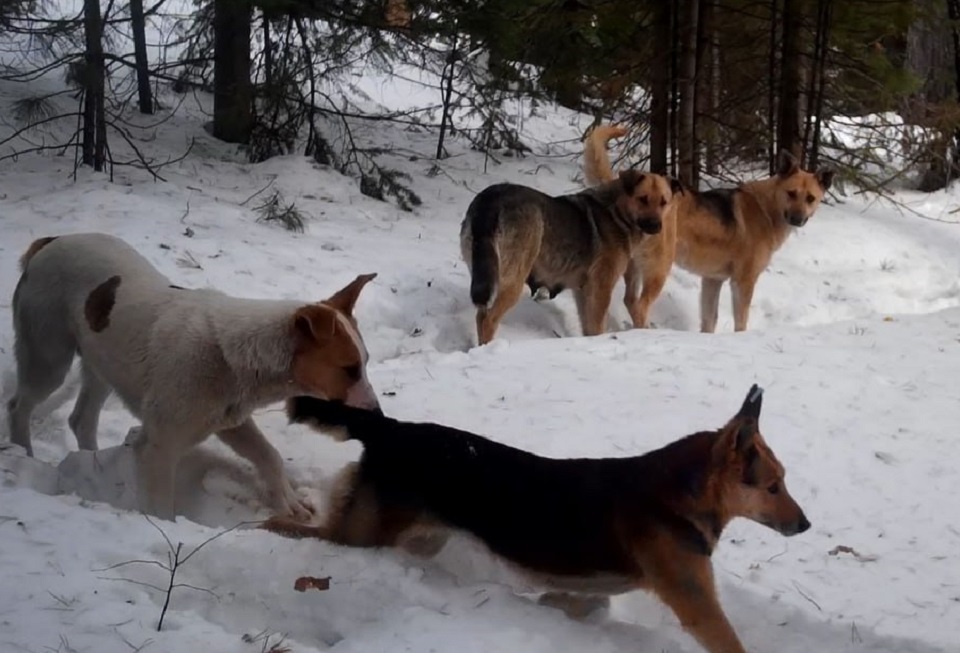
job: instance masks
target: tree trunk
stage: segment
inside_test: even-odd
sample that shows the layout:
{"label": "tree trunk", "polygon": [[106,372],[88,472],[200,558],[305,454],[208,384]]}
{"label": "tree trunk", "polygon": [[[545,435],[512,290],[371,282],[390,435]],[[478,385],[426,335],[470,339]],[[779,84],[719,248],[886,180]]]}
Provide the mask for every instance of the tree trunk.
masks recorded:
{"label": "tree trunk", "polygon": [[458,46],[457,32],[454,30],[451,47],[441,76],[441,90],[443,94],[442,101],[442,112],[440,129],[436,151],[436,160],[444,159],[444,143],[448,123],[451,118],[451,106],[452,96],[455,79],[455,70],[457,58]]}
{"label": "tree trunk", "polygon": [[818,30],[819,42],[819,50],[814,62],[814,74],[816,81],[814,101],[812,105],[812,133],[807,160],[807,166],[810,170],[819,168],[821,129],[823,114],[825,93],[826,71],[826,61],[829,50],[830,34],[830,29],[832,21],[832,0],[819,0]]}
{"label": "tree trunk", "polygon": [[698,157],[695,134],[696,102],[697,59],[699,4],[698,0],[687,0],[681,4],[677,22],[680,39],[679,67],[678,72],[678,110],[679,116],[677,136],[678,144],[678,178],[690,188],[697,188]]}
{"label": "tree trunk", "polygon": [[906,38],[905,69],[921,82],[919,89],[905,100],[901,110],[907,123],[920,125],[937,134],[935,138],[921,136],[920,142],[915,144],[918,149],[918,158],[926,168],[918,186],[921,191],[930,192],[944,188],[950,176],[947,163],[950,135],[942,131],[937,112],[938,108],[954,96],[955,81],[960,73],[960,61],[957,61],[956,33],[952,26],[955,15],[960,17],[960,3],[956,0],[921,0],[917,3],[917,15],[908,28]]}
{"label": "tree trunk", "polygon": [[143,7],[143,0],[130,0],[131,29],[133,34],[135,62],[138,90],[140,112],[146,114],[153,114],[154,110],[150,80],[145,31],[145,19]]}
{"label": "tree trunk", "polygon": [[777,127],[779,84],[779,74],[777,45],[778,41],[778,27],[779,23],[778,16],[778,0],[770,0],[770,11],[771,15],[770,24],[768,59],[768,128],[768,168],[771,175],[775,172],[778,166],[778,131]]}
{"label": "tree trunk", "polygon": [[714,119],[719,105],[719,92],[720,76],[719,55],[715,19],[717,0],[700,0],[700,17],[698,22],[697,71],[698,80],[697,93],[697,115],[695,123],[695,141],[702,144],[704,149],[704,166],[707,174],[715,175],[717,171],[717,124]]}
{"label": "tree trunk", "polygon": [[656,0],[653,29],[654,50],[657,56],[652,63],[651,104],[650,171],[657,174],[667,174],[670,125],[670,92],[671,86],[670,65],[670,53],[672,49],[671,32],[671,24],[672,4],[671,0]]}
{"label": "tree trunk", "polygon": [[670,108],[670,151],[668,171],[673,176],[677,175],[679,144],[679,79],[680,49],[678,45],[680,41],[679,14],[677,4],[673,3],[670,15],[670,30],[671,38],[669,50]]}
{"label": "tree trunk", "polygon": [[250,47],[251,7],[245,0],[214,0],[214,108],[213,131],[214,137],[230,143],[248,143],[253,121]]}
{"label": "tree trunk", "polygon": [[99,0],[84,0],[84,24],[85,42],[84,83],[83,140],[82,145],[83,163],[92,166],[95,171],[103,171],[106,160],[106,138],[104,72],[105,66],[102,42],[102,23]]}
{"label": "tree trunk", "polygon": [[779,103],[778,145],[780,150],[787,150],[800,160],[802,153],[802,145],[800,101],[801,67],[800,36],[802,17],[801,0],[784,0],[782,24],[781,67]]}

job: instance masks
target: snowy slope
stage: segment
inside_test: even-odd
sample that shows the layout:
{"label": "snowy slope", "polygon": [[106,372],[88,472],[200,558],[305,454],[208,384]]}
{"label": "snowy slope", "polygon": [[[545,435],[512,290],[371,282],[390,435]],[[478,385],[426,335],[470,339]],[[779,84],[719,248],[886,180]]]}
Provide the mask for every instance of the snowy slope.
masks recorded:
{"label": "snowy slope", "polygon": [[[433,166],[434,137],[425,131],[358,131],[372,142],[400,142],[403,152],[390,163],[409,172],[425,204],[413,215],[360,195],[355,182],[295,155],[252,166],[203,131],[198,107],[185,106],[175,118],[153,129],[142,147],[158,160],[177,156],[195,139],[190,157],[162,171],[165,183],[128,169],[117,170],[117,184],[84,169],[73,183],[71,157],[32,156],[0,163],[0,396],[13,392],[9,300],[17,279],[16,259],[35,237],[90,229],[124,236],[181,286],[212,286],[243,296],[320,299],[362,272],[380,272],[359,300],[358,317],[372,355],[370,375],[389,415],[440,421],[550,456],[627,456],[726,421],[754,380],[767,388],[762,430],[788,469],[788,483],[815,526],[789,541],[755,524],[734,523],[714,557],[724,603],[749,651],[915,652],[960,651],[960,547],[956,372],[960,358],[960,227],[853,200],[826,207],[780,251],[759,284],[748,334],[697,334],[697,280],[677,270],[653,311],[654,331],[623,330],[628,314],[617,302],[608,336],[580,338],[570,297],[540,304],[526,298],[505,320],[497,342],[476,350],[467,275],[456,243],[460,219],[473,193],[493,182],[513,179],[556,194],[580,188],[576,139],[587,118],[548,108],[524,124],[541,154],[484,168],[483,158],[454,140],[451,158]],[[128,509],[129,458],[120,444],[134,420],[112,399],[101,420],[101,453],[80,455],[66,426],[75,378],[38,412],[33,429],[37,461],[11,448],[0,453],[0,651],[262,651],[285,638],[292,650],[393,651],[698,651],[664,607],[643,593],[616,598],[610,613],[580,624],[530,600],[529,588],[466,538],[455,539],[435,562],[423,563],[398,553],[348,550],[317,542],[296,542],[241,528],[213,540],[179,571],[175,590],[162,632],[155,632],[165,593],[138,583],[167,587],[168,575],[155,564],[114,565],[134,560],[167,561],[167,544],[154,526]],[[180,499],[186,518],[158,526],[186,551],[238,522],[267,515],[252,471],[214,441],[191,455],[181,475]],[[278,406],[257,416],[304,492],[321,502],[330,477],[360,449],[285,423]],[[269,185],[311,215],[305,235],[256,222],[250,197]],[[953,194],[899,197],[927,218],[953,220]],[[363,81],[371,102],[401,105],[402,85],[374,78]],[[291,589],[296,576],[332,576],[330,591],[300,594]],[[0,106],[30,89],[0,87]],[[729,301],[725,295],[719,329],[731,330]],[[860,555],[830,553],[837,545],[851,547]]]}

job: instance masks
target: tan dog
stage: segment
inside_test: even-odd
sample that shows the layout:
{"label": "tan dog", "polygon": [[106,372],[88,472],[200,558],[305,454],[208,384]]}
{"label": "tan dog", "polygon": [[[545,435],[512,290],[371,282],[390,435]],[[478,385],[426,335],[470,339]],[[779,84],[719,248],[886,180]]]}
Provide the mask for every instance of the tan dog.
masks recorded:
{"label": "tan dog", "polygon": [[367,352],[352,312],[360,291],[375,275],[362,275],[328,299],[318,303],[233,298],[214,290],[187,290],[174,285],[126,242],[109,235],[92,233],[46,238],[34,242],[21,259],[23,271],[12,298],[18,388],[8,405],[11,439],[32,454],[29,420],[34,408],[62,384],[76,354],[81,358],[82,387],[68,422],[81,449],[96,450],[99,412],[111,391],[142,421],[142,438],[137,446],[138,471],[142,479],[144,509],[166,519],[174,517],[174,486],[177,463],[184,452],[213,433],[257,468],[276,507],[284,513],[307,519],[313,508],[298,498],[286,475],[281,457],[250,418],[254,409],[298,395],[334,398],[364,409],[379,410],[378,398],[366,378]]}
{"label": "tan dog", "polygon": [[[768,178],[744,183],[737,187],[699,192],[685,189],[676,202],[675,235],[665,219],[662,233],[644,243],[625,276],[627,288],[625,300],[635,327],[647,327],[650,304],[659,296],[673,262],[701,277],[700,315],[702,332],[714,332],[717,322],[720,289],[726,280],[731,282],[735,331],[746,330],[755,285],[760,275],[793,230],[803,226],[815,212],[833,180],[834,171],[823,168],[814,173],[802,169],[793,154],[782,151],[778,173]],[[594,130],[585,142],[584,167],[587,184],[604,183],[613,175],[606,150],[607,140],[627,133],[621,127],[604,125]],[[643,287],[637,299],[641,278]]]}
{"label": "tan dog", "polygon": [[583,334],[588,336],[603,333],[614,286],[626,270],[635,249],[646,235],[660,232],[663,215],[669,208],[677,182],[661,176],[628,170],[594,189],[570,195],[554,197],[528,187],[514,184],[497,184],[484,189],[471,202],[461,226],[461,253],[471,272],[471,298],[477,309],[476,321],[479,345],[487,344],[493,337],[504,315],[520,300],[525,284],[534,292],[542,285],[549,289],[551,297],[567,288],[573,289]]}
{"label": "tan dog", "polygon": [[342,471],[323,525],[313,526],[274,517],[262,527],[288,536],[314,537],[356,547],[401,547],[417,555],[430,556],[438,553],[453,530],[469,533],[548,592],[540,601],[575,612],[603,606],[611,596],[639,589],[653,590],[674,612],[682,624],[710,653],[743,653],[744,649],[725,615],[716,592],[711,557],[727,524],[736,517],[748,518],[790,537],[810,529],[810,522],[786,489],[784,469],[760,433],[761,390],[753,385],[737,414],[718,430],[697,432],[639,457],[556,459],[542,457],[463,431],[438,424],[405,422],[313,398],[297,398],[287,402],[290,420],[332,430],[331,434],[363,443],[362,458]]}

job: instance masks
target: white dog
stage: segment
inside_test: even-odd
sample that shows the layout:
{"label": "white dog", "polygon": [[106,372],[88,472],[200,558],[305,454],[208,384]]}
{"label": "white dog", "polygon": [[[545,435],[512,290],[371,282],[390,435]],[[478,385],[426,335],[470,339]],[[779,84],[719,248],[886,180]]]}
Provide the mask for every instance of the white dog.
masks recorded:
{"label": "white dog", "polygon": [[68,422],[81,449],[96,450],[99,413],[111,390],[142,423],[143,432],[137,452],[145,510],[168,520],[174,516],[174,486],[177,463],[183,453],[213,433],[258,469],[274,505],[282,512],[305,520],[313,508],[297,496],[286,475],[281,457],[250,418],[253,411],[268,404],[301,395],[340,400],[351,406],[379,411],[378,400],[366,377],[367,352],[352,312],[360,291],[376,274],[361,275],[330,298],[318,303],[234,298],[213,290],[187,290],[174,285],[126,242],[110,235],[91,233],[45,238],[33,242],[21,259],[22,274],[12,297],[18,388],[8,405],[11,440],[31,453],[30,420],[32,410],[62,384],[76,354],[81,357],[82,386]]}

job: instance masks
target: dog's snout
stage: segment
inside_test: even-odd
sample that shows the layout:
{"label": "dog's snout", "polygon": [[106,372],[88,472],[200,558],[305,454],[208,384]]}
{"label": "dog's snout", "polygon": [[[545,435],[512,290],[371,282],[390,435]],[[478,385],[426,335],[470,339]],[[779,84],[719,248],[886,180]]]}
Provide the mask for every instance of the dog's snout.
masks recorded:
{"label": "dog's snout", "polygon": [[804,532],[810,529],[811,523],[802,511],[799,516],[793,521],[783,523],[775,529],[785,536],[793,536]]}
{"label": "dog's snout", "polygon": [[804,226],[807,220],[807,216],[802,213],[792,212],[788,212],[786,215],[787,222],[792,226],[796,227],[800,227]]}
{"label": "dog's snout", "polygon": [[642,231],[651,235],[659,233],[662,228],[662,223],[660,219],[644,219],[639,221],[639,225]]}
{"label": "dog's snout", "polygon": [[370,384],[364,380],[355,384],[348,390],[344,403],[349,406],[366,410],[377,412],[383,415],[376,393]]}

